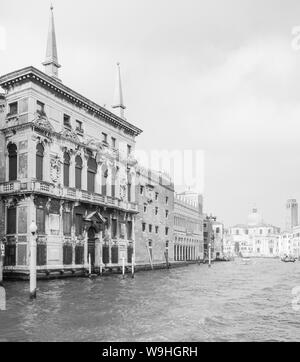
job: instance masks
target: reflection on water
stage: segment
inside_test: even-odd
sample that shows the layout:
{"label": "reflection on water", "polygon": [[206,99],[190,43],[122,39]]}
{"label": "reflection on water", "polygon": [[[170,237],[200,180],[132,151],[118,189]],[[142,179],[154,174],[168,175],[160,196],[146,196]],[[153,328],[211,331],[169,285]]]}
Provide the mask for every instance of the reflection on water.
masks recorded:
{"label": "reflection on water", "polygon": [[91,280],[83,278],[46,281],[38,281],[38,299],[30,302],[27,282],[6,282],[7,302],[7,312],[0,312],[0,340],[15,341],[285,341],[300,340],[300,312],[292,308],[292,289],[300,284],[300,262],[292,263],[283,263],[278,260],[255,259],[249,264],[244,264],[238,261],[226,263],[216,263],[210,269],[205,265],[193,265],[182,268],[159,271],[137,273],[133,280],[129,277],[124,280],[119,276],[110,276]]}

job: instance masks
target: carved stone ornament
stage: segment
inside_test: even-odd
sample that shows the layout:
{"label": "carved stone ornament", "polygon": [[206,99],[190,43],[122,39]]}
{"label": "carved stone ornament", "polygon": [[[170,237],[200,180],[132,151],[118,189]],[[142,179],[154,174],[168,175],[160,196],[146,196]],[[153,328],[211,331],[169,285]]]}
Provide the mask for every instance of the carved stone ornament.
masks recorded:
{"label": "carved stone ornament", "polygon": [[43,116],[43,117],[36,113],[35,118],[32,123],[35,128],[38,128],[42,130],[50,133],[54,133],[54,129],[53,127],[46,116]]}
{"label": "carved stone ornament", "polygon": [[73,142],[80,143],[80,141],[76,132],[72,130],[68,129],[65,129],[60,132],[60,134],[61,136]]}
{"label": "carved stone ornament", "polygon": [[88,139],[84,141],[83,142],[86,147],[92,148],[96,149],[95,148],[99,150],[103,150],[103,146],[101,142],[96,140],[92,138]]}
{"label": "carved stone ornament", "polygon": [[122,201],[126,199],[126,183],[124,184],[125,183],[121,183],[120,186],[120,198]]}
{"label": "carved stone ornament", "polygon": [[15,198],[13,197],[9,197],[11,198],[4,199],[5,206],[8,208],[15,207],[17,206],[18,202],[19,201]]}
{"label": "carved stone ornament", "polygon": [[119,186],[120,184],[119,191],[119,195],[121,200],[125,200],[126,199],[127,183],[127,176],[123,168],[121,170],[120,168],[119,181]]}
{"label": "carved stone ornament", "polygon": [[52,157],[50,161],[50,176],[53,183],[57,183],[59,181],[61,173],[61,162],[59,158],[57,157]]}

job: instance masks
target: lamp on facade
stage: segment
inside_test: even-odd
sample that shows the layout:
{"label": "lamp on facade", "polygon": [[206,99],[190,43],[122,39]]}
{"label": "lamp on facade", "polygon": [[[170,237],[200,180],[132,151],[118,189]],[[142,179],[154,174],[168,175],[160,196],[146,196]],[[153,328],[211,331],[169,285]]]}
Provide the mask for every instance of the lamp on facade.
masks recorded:
{"label": "lamp on facade", "polygon": [[35,222],[33,220],[29,228],[30,232],[33,236],[36,234],[37,230],[37,226]]}
{"label": "lamp on facade", "polygon": [[38,229],[36,224],[33,220],[29,228],[31,235],[32,235],[30,245],[30,299],[35,299],[36,297],[36,288],[37,280],[36,282],[37,277],[36,270],[36,266],[37,246],[36,237],[37,229]]}

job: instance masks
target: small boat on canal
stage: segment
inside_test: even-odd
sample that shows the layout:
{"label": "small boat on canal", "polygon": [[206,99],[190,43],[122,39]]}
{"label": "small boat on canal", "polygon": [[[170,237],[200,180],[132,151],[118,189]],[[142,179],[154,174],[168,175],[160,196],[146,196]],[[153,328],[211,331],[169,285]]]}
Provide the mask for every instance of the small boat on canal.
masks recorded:
{"label": "small boat on canal", "polygon": [[290,262],[294,263],[296,260],[297,259],[291,256],[287,256],[287,255],[281,258],[282,263],[283,262]]}

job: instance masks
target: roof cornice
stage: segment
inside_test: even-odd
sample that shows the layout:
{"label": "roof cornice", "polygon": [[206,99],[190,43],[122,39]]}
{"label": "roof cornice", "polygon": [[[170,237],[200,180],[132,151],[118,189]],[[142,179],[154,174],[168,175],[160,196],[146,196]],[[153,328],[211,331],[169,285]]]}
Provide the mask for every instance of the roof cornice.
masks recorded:
{"label": "roof cornice", "polygon": [[49,88],[49,89],[77,105],[85,108],[89,111],[94,113],[113,125],[122,128],[127,131],[127,132],[136,136],[142,133],[142,130],[116,115],[103,107],[74,91],[57,80],[32,66],[31,66],[15,71],[0,77],[0,85],[4,90],[15,84],[29,80],[41,83],[45,87]]}

